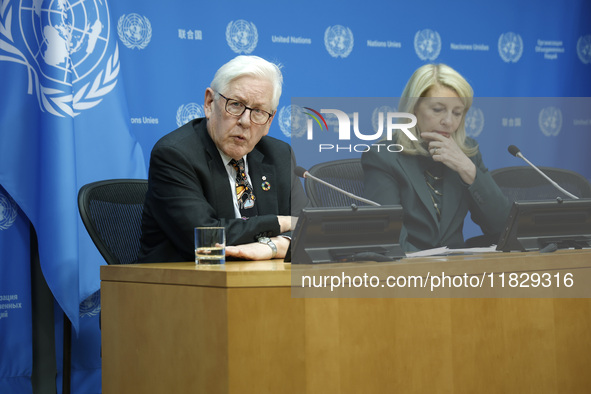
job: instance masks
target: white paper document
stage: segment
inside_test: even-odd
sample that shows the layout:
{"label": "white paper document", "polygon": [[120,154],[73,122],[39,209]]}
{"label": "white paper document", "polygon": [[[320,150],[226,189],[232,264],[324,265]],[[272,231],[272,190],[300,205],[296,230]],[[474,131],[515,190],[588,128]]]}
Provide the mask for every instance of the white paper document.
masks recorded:
{"label": "white paper document", "polygon": [[457,249],[451,249],[447,247],[442,247],[430,249],[414,252],[406,253],[407,258],[417,257],[436,256],[456,254],[466,254],[485,253],[500,252],[496,249],[497,245],[492,245],[488,247],[465,248]]}

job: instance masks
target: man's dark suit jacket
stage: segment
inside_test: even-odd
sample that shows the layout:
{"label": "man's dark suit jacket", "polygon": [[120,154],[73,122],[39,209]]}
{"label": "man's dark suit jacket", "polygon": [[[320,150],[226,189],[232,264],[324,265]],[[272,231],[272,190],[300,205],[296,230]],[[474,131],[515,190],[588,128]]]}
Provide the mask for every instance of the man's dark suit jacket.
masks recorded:
{"label": "man's dark suit jacket", "polygon": [[[441,220],[438,220],[429,189],[425,181],[424,171],[433,164],[432,157],[389,152],[383,149],[378,152],[374,150],[364,153],[361,160],[364,169],[365,197],[384,205],[402,205],[404,210],[403,227],[400,238],[401,245],[406,252],[428,249],[443,246],[454,248],[464,248],[463,226],[466,215],[470,210],[472,220],[481,227],[484,234],[494,236],[499,235],[505,224],[510,208],[509,202],[497,185],[483,163],[480,151],[470,159],[476,165],[476,178],[472,185],[464,184],[458,173],[444,166],[444,181],[442,201]],[[469,138],[467,144],[476,145],[475,141]]]}
{"label": "man's dark suit jacket", "polygon": [[[207,120],[201,117],[190,122],[160,139],[153,148],[150,160],[149,181],[142,221],[141,249],[138,258],[139,263],[156,262],[194,261],[194,228],[202,226],[223,226],[226,230],[226,244],[233,245],[254,242],[260,236],[276,236],[281,232],[276,215],[297,216],[307,201],[301,182],[293,176],[292,168],[295,164],[290,146],[284,142],[265,135],[247,156],[250,177],[256,198],[258,216],[244,220],[235,218],[233,195],[227,173],[219,153],[206,128]],[[266,181],[270,186],[269,190],[263,190],[262,185]],[[295,202],[292,211],[291,203],[292,197]]]}

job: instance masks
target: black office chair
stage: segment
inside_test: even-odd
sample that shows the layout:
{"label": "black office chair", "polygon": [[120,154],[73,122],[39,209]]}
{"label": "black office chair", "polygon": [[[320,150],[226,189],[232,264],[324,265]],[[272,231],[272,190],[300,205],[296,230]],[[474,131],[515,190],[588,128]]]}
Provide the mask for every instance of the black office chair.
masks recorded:
{"label": "black office chair", "polygon": [[[493,178],[498,185],[511,202],[519,200],[542,200],[555,199],[558,197],[565,199],[571,199],[569,197],[557,189],[532,167],[528,166],[513,166],[492,170],[491,174]],[[576,196],[580,198],[591,198],[591,184],[585,177],[578,173],[570,170],[551,167],[539,167],[539,169],[552,179],[560,186]]]}
{"label": "black office chair", "polygon": [[[491,170],[491,175],[501,190],[507,197],[511,203],[515,201],[524,200],[554,200],[558,197],[565,199],[572,199],[556,188],[545,178],[530,166],[513,166]],[[551,167],[537,167],[543,172],[564,189],[580,198],[591,198],[591,184],[585,177],[578,173],[570,170]],[[491,236],[481,235],[470,238],[466,240],[466,246],[470,247],[487,246],[495,243],[499,240]]]}
{"label": "black office chair", "polygon": [[142,213],[148,184],[147,180],[137,179],[113,179],[94,182],[83,186],[79,191],[78,200],[79,211],[83,222],[92,240],[108,264],[132,264],[137,262],[137,258],[140,248],[141,226]]}
{"label": "black office chair", "polygon": [[[343,159],[316,164],[309,169],[310,174],[358,196],[363,197],[364,186],[363,179],[363,170],[361,164],[360,159]],[[349,206],[353,203],[360,207],[367,204],[342,194],[312,179],[306,178],[304,183],[307,195],[313,207],[330,207]]]}

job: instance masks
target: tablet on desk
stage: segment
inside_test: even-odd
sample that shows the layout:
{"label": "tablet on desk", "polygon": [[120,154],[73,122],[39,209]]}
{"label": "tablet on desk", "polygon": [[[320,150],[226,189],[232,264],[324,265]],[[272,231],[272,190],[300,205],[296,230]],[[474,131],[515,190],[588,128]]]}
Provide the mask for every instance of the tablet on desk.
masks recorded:
{"label": "tablet on desk", "polygon": [[591,199],[578,199],[576,200],[550,200],[528,201],[515,201],[510,212],[506,225],[497,245],[497,250],[506,251],[529,251],[542,249],[549,245],[554,244],[559,248],[586,248],[591,247]]}
{"label": "tablet on desk", "polygon": [[391,206],[364,206],[358,207],[353,205],[349,207],[327,207],[307,208],[303,210],[292,236],[292,244],[285,261],[289,261],[293,264],[309,264],[343,262],[360,261],[393,261],[405,256],[399,242],[402,223],[403,208],[399,205]]}

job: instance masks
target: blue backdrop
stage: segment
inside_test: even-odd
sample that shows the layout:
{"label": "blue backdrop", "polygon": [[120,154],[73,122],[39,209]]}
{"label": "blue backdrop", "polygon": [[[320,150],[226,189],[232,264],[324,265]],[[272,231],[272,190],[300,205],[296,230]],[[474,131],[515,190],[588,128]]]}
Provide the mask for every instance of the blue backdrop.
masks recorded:
{"label": "blue backdrop", "polygon": [[[121,177],[145,177],[151,148],[160,137],[193,118],[203,114],[203,95],[218,67],[238,54],[254,54],[282,64],[285,82],[278,115],[272,124],[270,135],[290,142],[291,136],[289,110],[293,97],[398,97],[414,69],[429,62],[446,63],[461,72],[473,86],[477,97],[520,98],[533,105],[539,101],[526,98],[591,96],[591,2],[584,0],[561,0],[476,2],[464,0],[449,2],[427,0],[408,2],[362,1],[297,1],[206,2],[137,0],[99,1],[0,0],[0,186],[0,196],[7,207],[0,211],[0,298],[13,302],[16,295],[22,308],[0,312],[0,339],[17,334],[23,355],[31,355],[31,344],[22,338],[29,328],[27,274],[28,252],[13,249],[28,249],[26,223],[30,220],[38,234],[41,266],[59,307],[68,314],[75,327],[73,392],[100,392],[100,334],[92,319],[96,319],[100,265],[105,263],[92,245],[77,215],[76,194],[80,186],[93,180]],[[493,114],[483,106],[472,114],[470,131],[480,144],[484,159],[490,169],[525,164],[507,153],[507,146],[514,143],[535,164],[573,169],[590,178],[591,111],[568,111],[569,101],[541,105],[529,115],[509,109]],[[0,355],[0,390],[15,379],[30,377],[31,357],[11,357],[3,350]],[[465,232],[470,236],[478,230],[468,226]],[[20,269],[6,269],[15,263]]]}

